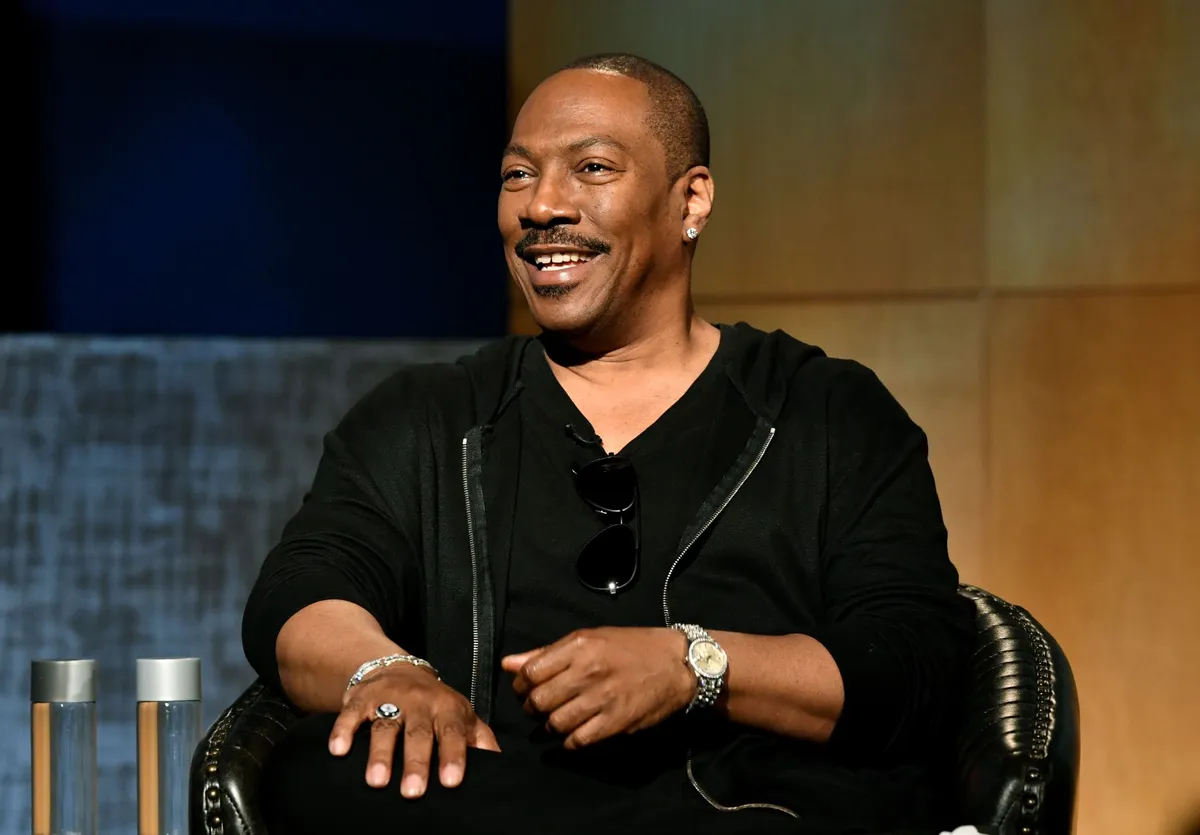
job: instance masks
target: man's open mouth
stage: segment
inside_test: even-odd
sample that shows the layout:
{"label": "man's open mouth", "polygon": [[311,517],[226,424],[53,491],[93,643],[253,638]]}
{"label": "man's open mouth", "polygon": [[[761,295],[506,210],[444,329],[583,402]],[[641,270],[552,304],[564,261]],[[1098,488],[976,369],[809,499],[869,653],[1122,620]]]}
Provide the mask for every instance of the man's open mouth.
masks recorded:
{"label": "man's open mouth", "polygon": [[572,253],[563,253],[545,254],[536,256],[533,262],[541,271],[550,271],[564,269],[574,265],[590,261],[594,256],[589,253],[570,252]]}
{"label": "man's open mouth", "polygon": [[528,251],[522,254],[522,258],[542,272],[565,270],[590,261],[596,257],[597,253],[584,250],[549,250],[540,248],[534,251]]}

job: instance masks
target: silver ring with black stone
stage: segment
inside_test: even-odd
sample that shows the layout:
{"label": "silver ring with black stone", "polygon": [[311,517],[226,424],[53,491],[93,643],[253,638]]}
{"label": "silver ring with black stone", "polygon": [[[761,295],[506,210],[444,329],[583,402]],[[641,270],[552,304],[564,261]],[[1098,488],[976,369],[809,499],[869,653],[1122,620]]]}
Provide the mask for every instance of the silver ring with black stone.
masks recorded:
{"label": "silver ring with black stone", "polygon": [[389,720],[394,721],[399,719],[401,715],[401,710],[395,705],[391,703],[383,703],[376,708],[374,716],[374,721],[387,721]]}

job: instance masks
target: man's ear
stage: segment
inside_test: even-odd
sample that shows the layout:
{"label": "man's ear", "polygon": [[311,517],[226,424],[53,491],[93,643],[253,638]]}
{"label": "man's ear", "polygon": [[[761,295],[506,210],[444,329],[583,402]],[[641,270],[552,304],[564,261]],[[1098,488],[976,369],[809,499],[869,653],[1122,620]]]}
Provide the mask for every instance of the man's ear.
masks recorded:
{"label": "man's ear", "polygon": [[686,241],[694,241],[703,230],[711,214],[714,196],[714,183],[710,170],[704,166],[696,166],[688,170],[682,179],[684,183],[684,214],[680,234]]}

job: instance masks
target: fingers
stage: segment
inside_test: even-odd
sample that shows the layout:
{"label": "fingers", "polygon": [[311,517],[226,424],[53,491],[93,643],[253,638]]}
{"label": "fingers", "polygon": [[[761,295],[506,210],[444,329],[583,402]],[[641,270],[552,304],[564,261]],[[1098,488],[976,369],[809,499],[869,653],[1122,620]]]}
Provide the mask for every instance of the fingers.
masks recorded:
{"label": "fingers", "polygon": [[404,726],[404,767],[401,791],[403,796],[410,799],[417,798],[423,795],[427,786],[434,739],[434,729],[431,716],[426,709],[407,715]]}
{"label": "fingers", "polygon": [[535,685],[519,672],[514,676],[513,683],[513,687],[514,693],[523,701],[534,687]]}
{"label": "fingers", "polygon": [[614,735],[619,730],[609,716],[601,712],[594,715],[573,730],[563,744],[566,749],[573,750],[592,745]]}
{"label": "fingers", "polygon": [[523,666],[530,660],[543,651],[539,649],[504,657],[501,662],[501,666],[504,671],[511,673],[518,673]]}
{"label": "fingers", "polygon": [[579,696],[583,689],[583,683],[577,676],[567,675],[559,675],[546,682],[533,688],[529,692],[524,704],[526,712],[532,715],[549,714]]}
{"label": "fingers", "polygon": [[543,652],[543,648],[505,657],[501,661],[501,666],[503,670],[514,675],[513,686],[514,690],[519,697],[524,698],[534,685],[521,673],[523,667]]}
{"label": "fingers", "polygon": [[[366,783],[375,788],[389,785],[397,770],[403,768],[399,780],[401,794],[407,798],[419,798],[427,792],[434,746],[438,744],[440,783],[447,788],[457,787],[464,780],[468,745],[499,752],[500,748],[490,728],[478,719],[467,699],[433,677],[423,675],[409,678],[379,676],[352,695],[335,721],[328,743],[330,752],[338,757],[348,753],[364,721],[370,721],[369,746],[366,769]],[[401,706],[401,712],[394,719],[378,718],[376,705]]]}
{"label": "fingers", "polygon": [[518,696],[525,697],[531,690],[557,676],[577,662],[582,662],[584,667],[588,666],[588,660],[595,660],[598,652],[604,645],[604,639],[600,637],[604,630],[582,629],[571,633],[547,647],[504,657],[501,662],[502,669],[514,675],[513,687]]}
{"label": "fingers", "polygon": [[501,663],[503,670],[516,674],[518,681],[523,678],[533,685],[539,684],[553,677],[568,667],[573,658],[588,641],[589,630],[578,630],[548,646],[539,649],[505,657]]}
{"label": "fingers", "polygon": [[514,677],[512,686],[515,694],[523,701],[534,686],[518,672]]}
{"label": "fingers", "polygon": [[440,779],[443,786],[450,788],[456,787],[461,783],[466,764],[467,748],[467,730],[462,716],[453,716],[438,721],[436,731],[438,742]]}
{"label": "fingers", "polygon": [[493,732],[488,725],[481,720],[476,719],[468,734],[468,744],[472,747],[484,750],[493,751],[499,753],[501,749],[497,740]]}
{"label": "fingers", "polygon": [[335,721],[329,740],[329,751],[335,756],[343,756],[349,752],[355,732],[364,720],[361,707],[357,706],[346,706]]}
{"label": "fingers", "polygon": [[541,684],[559,674],[570,666],[572,660],[586,640],[583,633],[574,633],[548,647],[533,654],[518,669],[518,678],[522,677],[535,686]]}
{"label": "fingers", "polygon": [[[547,727],[561,734],[567,735],[569,740],[571,735],[577,732],[581,727],[602,713],[606,704],[599,700],[583,696],[574,699],[551,713],[547,720]],[[596,738],[588,741],[598,741]],[[573,747],[582,747],[578,745]]]}
{"label": "fingers", "polygon": [[402,723],[395,719],[373,721],[371,726],[370,745],[366,775],[367,784],[377,788],[386,786],[390,780],[396,741]]}

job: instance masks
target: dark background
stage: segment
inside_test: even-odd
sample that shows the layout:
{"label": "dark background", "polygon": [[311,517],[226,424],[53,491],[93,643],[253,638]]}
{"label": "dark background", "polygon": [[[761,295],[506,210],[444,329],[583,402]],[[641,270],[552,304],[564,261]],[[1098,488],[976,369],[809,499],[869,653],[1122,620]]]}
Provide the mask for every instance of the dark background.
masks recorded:
{"label": "dark background", "polygon": [[489,337],[506,331],[505,275],[493,229],[498,159],[506,135],[505,4],[499,0],[440,3],[298,0],[284,4],[255,0],[36,0],[9,12],[19,72],[14,84],[17,187],[12,193],[21,280],[7,279],[0,330],[82,334],[222,335],[280,337]]}
{"label": "dark background", "polygon": [[29,832],[29,666],[31,658],[92,658],[97,661],[100,832],[133,832],[136,827],[134,669],[138,657],[195,656],[202,658],[205,727],[255,678],[240,649],[240,614],[259,565],[309,485],[325,434],[365,391],[403,363],[452,359],[507,331],[507,280],[495,225],[499,156],[507,136],[506,7],[503,0],[417,4],[396,0],[43,0],[5,6],[0,25],[15,69],[5,76],[5,135],[11,179],[5,184],[7,261],[0,275],[0,734],[8,743],[0,760],[0,835]]}

